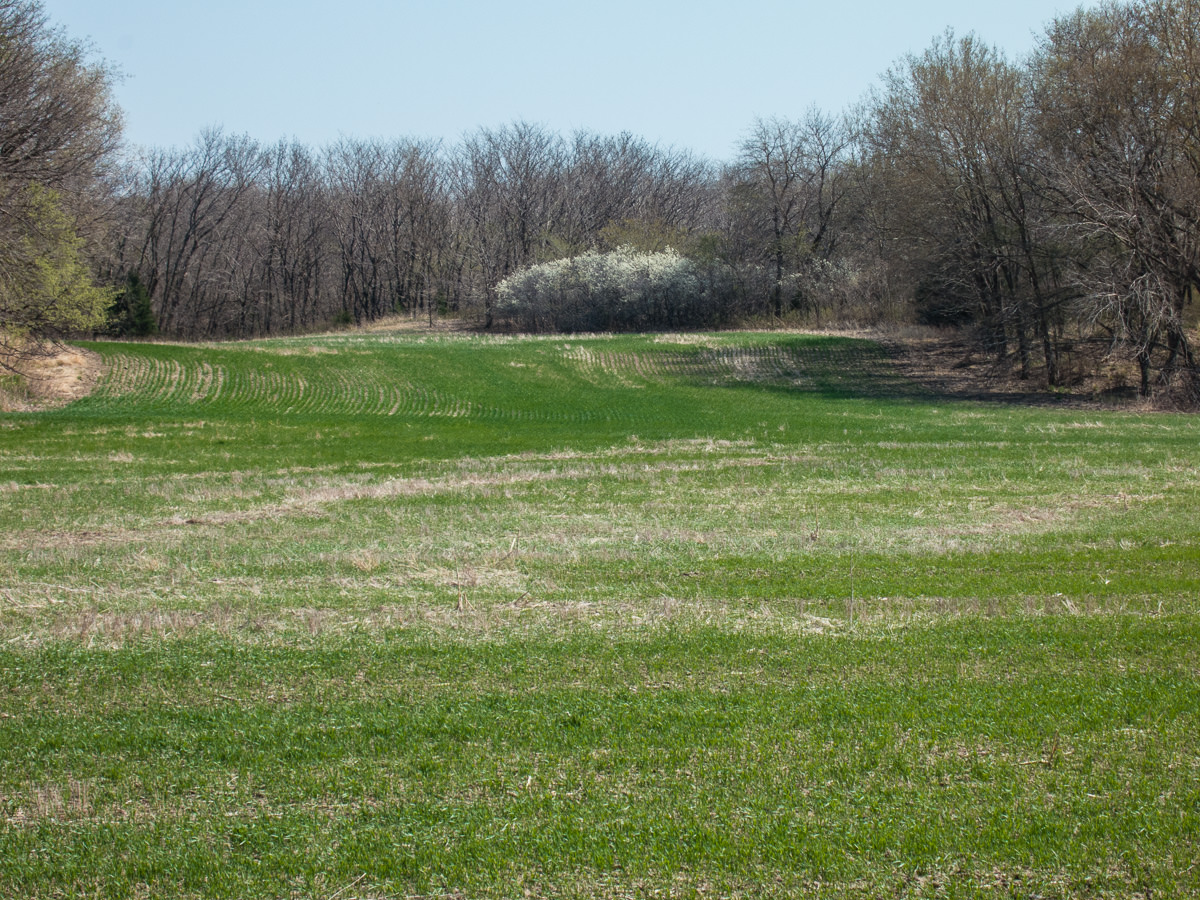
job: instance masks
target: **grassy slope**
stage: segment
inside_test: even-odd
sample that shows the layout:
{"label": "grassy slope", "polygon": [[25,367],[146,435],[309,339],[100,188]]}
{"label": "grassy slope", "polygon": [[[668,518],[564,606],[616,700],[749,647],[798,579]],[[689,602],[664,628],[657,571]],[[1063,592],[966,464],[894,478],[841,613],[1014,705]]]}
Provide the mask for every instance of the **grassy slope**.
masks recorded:
{"label": "grassy slope", "polygon": [[59,411],[5,418],[0,441],[0,895],[288,896],[757,894],[1067,896],[1200,891],[1200,765],[1197,761],[1200,423],[1195,418],[970,405],[923,396],[895,376],[872,344],[805,337],[725,335],[692,340],[339,337],[200,347],[98,345],[113,369],[97,395]]}

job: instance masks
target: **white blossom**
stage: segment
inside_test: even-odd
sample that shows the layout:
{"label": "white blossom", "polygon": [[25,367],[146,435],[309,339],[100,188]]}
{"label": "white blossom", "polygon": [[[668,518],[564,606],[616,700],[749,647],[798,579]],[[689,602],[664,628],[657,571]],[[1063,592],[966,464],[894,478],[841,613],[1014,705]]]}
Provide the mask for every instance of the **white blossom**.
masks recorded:
{"label": "white blossom", "polygon": [[589,331],[631,330],[713,324],[718,307],[712,269],[705,269],[672,249],[647,254],[625,246],[609,252],[593,251],[527,268],[507,278],[497,286],[497,313],[530,330]]}

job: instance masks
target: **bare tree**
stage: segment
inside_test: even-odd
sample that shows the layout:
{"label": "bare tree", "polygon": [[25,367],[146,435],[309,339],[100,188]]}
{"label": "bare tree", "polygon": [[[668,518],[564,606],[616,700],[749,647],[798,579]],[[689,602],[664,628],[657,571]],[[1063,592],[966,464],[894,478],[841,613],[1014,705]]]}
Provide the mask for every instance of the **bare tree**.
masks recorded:
{"label": "bare tree", "polygon": [[6,184],[36,183],[62,190],[74,182],[91,183],[100,173],[121,139],[121,116],[111,97],[114,77],[109,67],[87,60],[87,47],[51,27],[40,3],[30,0],[0,0],[0,181]]}
{"label": "bare tree", "polygon": [[904,247],[900,256],[914,262],[911,287],[920,313],[935,322],[971,322],[979,328],[981,340],[1003,360],[1014,347],[1022,377],[1029,377],[1035,338],[1039,338],[1048,382],[1059,382],[1057,343],[1064,294],[1056,282],[1055,244],[1049,239],[1043,189],[1036,165],[1039,152],[1030,114],[1030,85],[1025,72],[972,35],[957,39],[949,32],[921,55],[910,55],[886,74],[883,87],[869,98],[862,135],[867,162],[878,187],[873,218],[890,243]]}
{"label": "bare tree", "polygon": [[574,136],[570,151],[570,159],[564,179],[566,200],[559,236],[566,251],[576,252],[588,249],[602,242],[604,230],[614,223],[623,223],[640,217],[642,204],[647,194],[648,178],[657,157],[655,147],[627,132],[613,137],[578,131]]}
{"label": "bare tree", "polygon": [[329,265],[327,248],[329,243],[326,188],[316,159],[306,147],[295,143],[281,142],[267,152],[262,202],[264,242],[262,252],[263,303],[261,315],[261,331],[266,334],[309,327],[332,316],[324,277]]}
{"label": "bare tree", "polygon": [[1200,51],[1200,3],[1195,0],[1148,0],[1124,5],[1110,4],[1065,16],[1053,22],[1034,61],[1040,131],[1048,151],[1047,170],[1059,192],[1064,220],[1087,245],[1087,265],[1077,271],[1092,322],[1108,331],[1115,346],[1128,347],[1140,367],[1140,393],[1149,394],[1155,364],[1164,380],[1182,368],[1195,391],[1200,388],[1200,371],[1184,325],[1184,314],[1200,281]]}
{"label": "bare tree", "polygon": [[325,172],[328,183],[331,236],[339,263],[342,309],[360,323],[391,313],[430,310],[439,295],[444,301],[454,265],[446,256],[454,246],[447,182],[438,144],[407,141],[383,142],[342,141],[325,153]]}
{"label": "bare tree", "polygon": [[383,209],[387,248],[384,256],[389,273],[389,290],[396,309],[415,315],[421,309],[431,310],[437,294],[444,291],[445,253],[452,244],[449,238],[450,216],[446,179],[439,144],[403,141],[388,146],[383,159],[384,169]]}
{"label": "bare tree", "polygon": [[496,130],[482,129],[464,139],[455,160],[456,200],[469,258],[468,265],[476,279],[475,289],[482,299],[485,328],[492,325],[496,285],[510,273],[554,254],[554,239],[562,220],[562,181],[565,164],[564,140],[539,127],[522,121]]}
{"label": "bare tree", "polygon": [[758,255],[773,269],[769,300],[776,318],[784,314],[785,276],[800,269],[808,257],[829,258],[836,248],[835,214],[844,192],[840,169],[848,142],[845,132],[838,121],[813,108],[800,121],[776,118],[757,121],[742,144],[740,154],[730,173],[729,193],[733,211],[733,227],[758,250]]}
{"label": "bare tree", "polygon": [[330,194],[330,222],[339,265],[339,291],[343,314],[358,323],[374,319],[388,309],[383,283],[384,272],[383,261],[384,243],[382,215],[383,153],[381,146],[373,142],[343,140],[326,151],[324,166]]}
{"label": "bare tree", "polygon": [[127,269],[139,272],[154,303],[161,332],[189,337],[200,337],[229,330],[223,321],[231,305],[241,302],[229,274],[250,257],[232,248],[247,239],[246,203],[251,200],[266,161],[258,146],[246,138],[228,137],[218,130],[207,130],[188,150],[156,150],[147,154],[123,204],[127,231],[134,236],[127,242],[121,264]]}

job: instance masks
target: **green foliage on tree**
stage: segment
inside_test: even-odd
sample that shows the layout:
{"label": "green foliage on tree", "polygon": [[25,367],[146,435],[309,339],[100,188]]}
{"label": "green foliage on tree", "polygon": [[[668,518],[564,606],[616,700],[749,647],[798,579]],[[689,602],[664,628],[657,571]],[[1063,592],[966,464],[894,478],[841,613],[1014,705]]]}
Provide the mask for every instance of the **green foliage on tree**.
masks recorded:
{"label": "green foliage on tree", "polygon": [[21,196],[24,229],[0,245],[0,321],[9,343],[35,338],[93,331],[104,328],[115,293],[114,289],[99,287],[93,282],[90,269],[83,255],[84,243],[78,234],[71,216],[62,205],[56,192],[35,183],[28,186]]}
{"label": "green foliage on tree", "polygon": [[110,330],[114,335],[126,337],[147,337],[158,333],[157,322],[149,293],[135,270],[127,274],[125,285],[116,296],[110,316]]}
{"label": "green foliage on tree", "polygon": [[96,286],[91,273],[87,223],[94,223],[108,158],[115,151],[120,133],[120,113],[111,100],[112,72],[105,65],[90,63],[86,46],[70,39],[52,26],[38,0],[0,0],[0,347],[19,354],[36,348],[39,341],[104,328],[115,291]]}

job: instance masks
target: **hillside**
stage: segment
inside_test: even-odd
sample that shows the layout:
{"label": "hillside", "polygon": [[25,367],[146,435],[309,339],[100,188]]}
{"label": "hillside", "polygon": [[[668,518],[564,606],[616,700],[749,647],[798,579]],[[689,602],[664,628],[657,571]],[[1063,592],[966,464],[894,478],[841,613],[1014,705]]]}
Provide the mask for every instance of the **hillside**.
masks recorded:
{"label": "hillside", "polygon": [[0,434],[0,894],[31,897],[778,896],[1188,896],[1200,889],[1200,718],[1200,521],[1200,421],[1190,416],[966,401],[930,392],[872,341],[776,333],[551,338],[349,332],[343,335],[210,345],[93,343],[105,371],[92,394],[60,408],[5,414]]}

